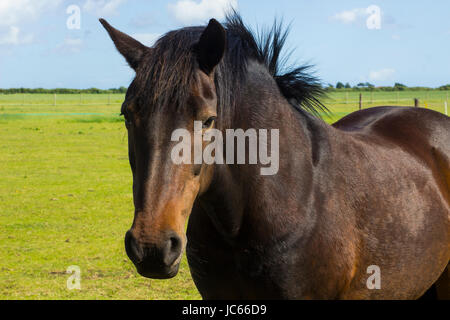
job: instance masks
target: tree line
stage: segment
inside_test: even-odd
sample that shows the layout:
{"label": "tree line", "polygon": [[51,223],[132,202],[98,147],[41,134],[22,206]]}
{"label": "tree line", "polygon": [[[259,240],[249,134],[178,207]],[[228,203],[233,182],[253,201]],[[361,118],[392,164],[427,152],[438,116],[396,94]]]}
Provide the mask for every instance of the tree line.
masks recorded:
{"label": "tree line", "polygon": [[[352,86],[348,83],[339,82],[335,85],[330,84],[322,87],[327,91],[407,91],[440,90],[450,90],[450,84],[445,85],[437,88],[421,87],[408,87],[400,83],[395,83],[394,86],[383,86],[377,87],[370,83],[359,83],[355,86]],[[53,89],[37,88],[18,88],[0,89],[0,94],[17,94],[19,93],[36,94],[93,94],[118,93],[123,94],[127,92],[127,88],[122,86],[118,88],[104,89],[93,88],[83,89],[57,88]]]}
{"label": "tree line", "polygon": [[403,84],[399,83],[395,83],[394,86],[381,86],[377,87],[372,84],[367,82],[363,83],[359,83],[355,86],[352,86],[348,83],[345,84],[338,81],[336,85],[328,84],[324,89],[328,91],[421,91],[426,90],[424,91],[439,90],[450,90],[450,84],[445,85],[437,88],[423,87],[409,87]]}
{"label": "tree line", "polygon": [[38,88],[18,88],[0,89],[0,94],[15,94],[19,93],[36,94],[83,94],[81,93],[90,94],[94,94],[117,93],[126,93],[127,89],[126,87],[118,87],[120,88],[102,89],[95,88],[81,89],[59,88],[52,89]]}

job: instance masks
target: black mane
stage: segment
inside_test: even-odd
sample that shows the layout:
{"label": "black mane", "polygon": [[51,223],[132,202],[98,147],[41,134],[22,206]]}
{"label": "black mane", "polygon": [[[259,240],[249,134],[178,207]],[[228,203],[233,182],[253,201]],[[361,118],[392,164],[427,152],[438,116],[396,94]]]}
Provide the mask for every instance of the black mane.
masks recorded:
{"label": "black mane", "polygon": [[[322,112],[328,112],[327,108],[318,100],[325,94],[318,79],[309,73],[311,65],[305,65],[289,68],[285,66],[286,58],[282,59],[281,54],[289,29],[283,29],[282,24],[276,21],[269,31],[257,35],[246,26],[238,13],[233,12],[226,17],[225,26],[227,33],[227,49],[223,60],[216,69],[216,87],[218,99],[219,110],[225,106],[234,107],[242,84],[245,80],[247,63],[249,59],[254,59],[266,65],[268,70],[275,80],[281,92],[291,105],[300,111],[305,110],[317,116]],[[127,95],[127,100],[137,96],[144,101],[146,106],[150,100],[152,108],[162,108],[170,103],[179,106],[186,104],[189,93],[189,84],[193,78],[198,65],[193,48],[205,27],[188,27],[169,32],[156,42],[151,53],[146,56],[139,69]]]}
{"label": "black mane", "polygon": [[251,56],[260,62],[265,64],[271,74],[274,78],[282,94],[296,109],[300,110],[304,109],[315,115],[319,116],[320,112],[328,113],[328,109],[318,100],[326,95],[318,79],[308,72],[312,67],[311,65],[292,66],[286,66],[288,56],[282,56],[282,52],[289,32],[289,28],[283,29],[282,22],[275,21],[271,29],[256,36],[244,23],[240,15],[235,12],[226,17],[226,31],[236,35],[240,38],[241,45],[246,53],[245,57]]}

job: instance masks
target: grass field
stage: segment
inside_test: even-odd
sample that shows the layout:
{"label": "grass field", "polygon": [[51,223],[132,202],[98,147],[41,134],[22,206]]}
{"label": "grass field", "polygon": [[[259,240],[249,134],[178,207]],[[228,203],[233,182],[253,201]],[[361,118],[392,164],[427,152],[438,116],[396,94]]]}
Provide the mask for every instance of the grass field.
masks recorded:
{"label": "grass field", "polygon": [[[131,225],[133,208],[131,187],[132,182],[127,155],[126,130],[118,114],[123,95],[64,95],[55,97],[51,95],[0,95],[0,299],[200,299],[199,295],[191,279],[187,263],[184,257],[178,276],[170,280],[150,280],[138,276],[134,267],[125,254],[123,243],[124,234]],[[421,105],[443,112],[446,92],[401,92],[398,97],[395,93],[377,93],[371,97],[369,93],[364,93],[364,107],[379,105],[412,105],[414,96],[421,99]],[[330,122],[358,109],[358,93],[340,93],[331,95],[324,103],[335,113]],[[81,268],[81,290],[67,290],[66,283],[69,276],[65,270],[73,264]]]}

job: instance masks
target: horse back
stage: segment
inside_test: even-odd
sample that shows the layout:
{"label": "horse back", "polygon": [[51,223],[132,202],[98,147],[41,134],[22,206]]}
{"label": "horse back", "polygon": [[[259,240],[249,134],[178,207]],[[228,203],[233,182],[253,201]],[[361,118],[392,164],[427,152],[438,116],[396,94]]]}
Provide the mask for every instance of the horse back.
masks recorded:
{"label": "horse back", "polygon": [[355,112],[343,118],[334,124],[333,127],[346,132],[360,133],[369,137],[376,137],[392,143],[408,152],[413,156],[427,164],[433,172],[442,192],[450,206],[450,118],[443,114],[428,109],[407,107],[377,107]]}

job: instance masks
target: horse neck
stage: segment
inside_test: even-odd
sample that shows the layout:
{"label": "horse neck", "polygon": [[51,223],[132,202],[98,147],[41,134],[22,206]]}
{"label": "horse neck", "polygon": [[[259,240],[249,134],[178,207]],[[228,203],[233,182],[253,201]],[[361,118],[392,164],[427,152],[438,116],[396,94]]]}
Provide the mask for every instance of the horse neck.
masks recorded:
{"label": "horse neck", "polygon": [[[250,242],[260,238],[269,239],[269,234],[274,233],[274,237],[289,232],[287,222],[291,213],[283,210],[292,211],[300,210],[295,205],[302,201],[309,201],[312,185],[314,164],[317,160],[317,152],[314,148],[316,144],[313,135],[320,135],[327,130],[321,122],[305,113],[299,112],[293,108],[281,94],[273,78],[268,72],[266,68],[256,63],[249,63],[247,80],[242,89],[239,101],[236,105],[229,128],[245,130],[249,128],[262,129],[279,129],[279,172],[272,176],[261,176],[260,171],[261,165],[216,165],[213,183],[203,199],[211,202],[211,207],[215,208],[210,216],[220,233],[231,241],[237,238],[247,237]],[[283,201],[293,201],[292,205]]]}

